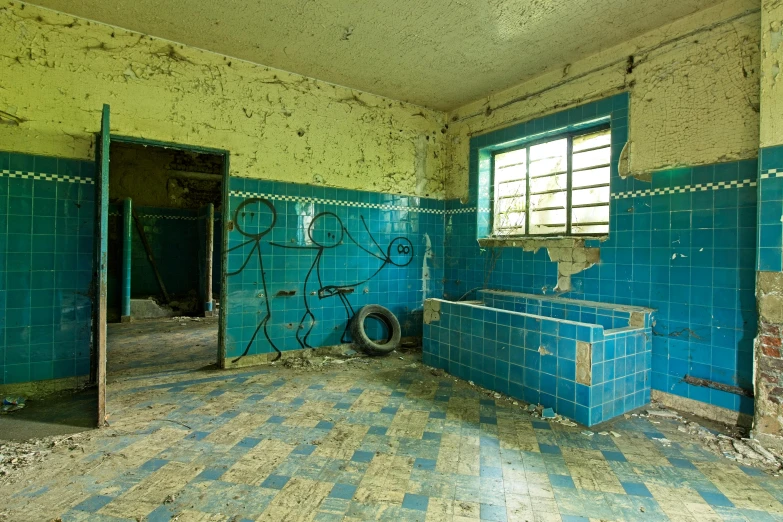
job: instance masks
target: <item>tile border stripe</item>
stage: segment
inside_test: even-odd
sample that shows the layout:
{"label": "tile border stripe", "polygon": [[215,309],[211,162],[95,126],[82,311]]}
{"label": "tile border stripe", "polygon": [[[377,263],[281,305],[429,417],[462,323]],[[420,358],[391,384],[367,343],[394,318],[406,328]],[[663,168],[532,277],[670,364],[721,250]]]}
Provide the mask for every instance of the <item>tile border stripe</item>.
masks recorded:
{"label": "tile border stripe", "polygon": [[0,175],[11,178],[15,178],[39,180],[76,183],[85,184],[94,184],[94,180],[86,177],[65,175],[52,174],[28,172],[3,169],[0,173]]}
{"label": "tile border stripe", "polygon": [[612,199],[624,199],[641,196],[649,196],[695,192],[712,190],[742,188],[745,187],[753,187],[757,186],[757,182],[750,179],[736,180],[726,182],[720,182],[700,183],[693,185],[689,185],[655,189],[648,189],[636,191],[619,192],[611,195]]}
{"label": "tile border stripe", "polygon": [[[138,218],[156,218],[161,219],[184,220],[192,220],[194,221],[200,219],[199,217],[195,216],[182,216],[176,215],[154,214],[139,214]],[[107,215],[111,216],[118,217],[122,216],[122,213],[118,212],[111,212]],[[220,216],[216,216],[213,221],[220,221]]]}
{"label": "tile border stripe", "polygon": [[432,209],[417,207],[378,204],[362,202],[346,201],[308,197],[280,195],[242,191],[230,191],[230,196],[241,197],[257,197],[280,201],[289,201],[305,203],[313,203],[363,208],[371,208],[383,210],[396,210],[444,215],[446,211],[442,209]]}

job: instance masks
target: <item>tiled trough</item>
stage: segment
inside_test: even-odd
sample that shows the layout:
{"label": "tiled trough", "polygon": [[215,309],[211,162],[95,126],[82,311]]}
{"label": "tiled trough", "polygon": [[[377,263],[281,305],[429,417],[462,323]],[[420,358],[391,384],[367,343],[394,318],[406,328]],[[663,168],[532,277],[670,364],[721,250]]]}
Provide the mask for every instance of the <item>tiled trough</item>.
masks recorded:
{"label": "tiled trough", "polygon": [[437,299],[427,299],[424,312],[423,359],[425,363],[482,386],[522,400],[552,408],[559,414],[589,426],[605,421],[648,403],[650,398],[652,316],[653,310],[646,308],[499,291],[481,291],[481,301],[453,302]]}

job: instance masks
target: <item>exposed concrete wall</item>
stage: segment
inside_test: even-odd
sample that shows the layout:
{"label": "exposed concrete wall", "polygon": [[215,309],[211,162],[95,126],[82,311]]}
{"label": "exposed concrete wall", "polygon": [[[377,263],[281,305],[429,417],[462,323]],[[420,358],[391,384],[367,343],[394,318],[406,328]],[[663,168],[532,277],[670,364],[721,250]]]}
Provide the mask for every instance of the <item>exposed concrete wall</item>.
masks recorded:
{"label": "exposed concrete wall", "polygon": [[766,147],[775,146],[783,144],[783,89],[783,34],[783,0],[764,0],[762,4],[761,29],[761,98],[760,147]]}
{"label": "exposed concrete wall", "polygon": [[[755,390],[755,409],[754,428],[756,435],[769,444],[775,444],[779,449],[783,447],[783,272],[758,272],[756,290],[759,318],[759,334],[756,338],[754,364]],[[761,24],[761,79],[760,148],[783,145],[783,77],[780,72],[783,61],[783,1],[779,0],[762,1]],[[760,199],[767,209],[779,206],[779,201]]]}
{"label": "exposed concrete wall", "polygon": [[468,149],[471,136],[559,111],[565,108],[627,90],[630,94],[630,114],[628,163],[620,169],[644,179],[653,171],[685,165],[689,166],[756,157],[758,151],[759,137],[759,3],[755,0],[731,0],[646,34],[581,61],[563,67],[493,96],[474,102],[449,113],[450,163],[446,168],[447,198],[466,197],[468,192]]}
{"label": "exposed concrete wall", "polygon": [[783,272],[759,272],[757,280],[757,294],[759,317],[759,334],[756,340],[754,363],[755,390],[755,418],[754,429],[761,434],[783,436],[783,347],[781,343],[783,336]]}
{"label": "exposed concrete wall", "polygon": [[94,157],[94,135],[99,129],[101,104],[111,103],[113,133],[230,150],[232,175],[435,197],[443,197],[442,140],[443,114],[261,66],[17,2],[0,3],[0,145],[4,150],[85,159]]}

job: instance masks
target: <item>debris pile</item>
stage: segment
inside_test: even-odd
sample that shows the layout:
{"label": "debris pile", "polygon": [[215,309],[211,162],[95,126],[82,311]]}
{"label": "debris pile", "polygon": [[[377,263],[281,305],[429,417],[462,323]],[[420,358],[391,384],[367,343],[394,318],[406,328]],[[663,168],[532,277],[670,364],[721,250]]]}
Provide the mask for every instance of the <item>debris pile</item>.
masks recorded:
{"label": "debris pile", "polygon": [[321,371],[332,365],[342,365],[355,362],[368,363],[367,357],[359,353],[352,349],[349,349],[335,356],[316,356],[311,352],[306,350],[298,353],[296,356],[284,358],[280,361],[271,363],[271,365],[275,365],[279,364],[284,367],[290,369],[309,371]]}
{"label": "debris pile", "polygon": [[[660,420],[667,420],[680,423],[677,427],[678,432],[691,436],[699,438],[702,444],[717,454],[745,465],[761,467],[773,471],[777,471],[783,468],[783,456],[767,449],[757,440],[743,436],[743,431],[738,427],[726,427],[729,434],[721,433],[684,418],[680,413],[653,404],[645,413],[637,416],[647,418],[651,423],[660,424]],[[667,448],[673,442],[666,438],[653,438]]]}
{"label": "debris pile", "polygon": [[526,408],[527,412],[534,418],[540,418],[549,421],[556,422],[563,425],[571,427],[577,426],[576,423],[554,412],[553,408],[546,408],[542,405],[529,404]]}
{"label": "debris pile", "polygon": [[0,409],[0,414],[7,414],[21,409],[25,407],[26,398],[22,397],[9,397],[4,398],[2,402],[2,406]]}
{"label": "debris pile", "polygon": [[82,447],[76,440],[79,435],[70,435],[65,437],[52,437],[40,439],[32,439],[26,442],[3,441],[0,445],[0,484],[13,481],[16,475],[27,467],[44,461],[56,447],[64,447],[72,451]]}
{"label": "debris pile", "polygon": [[783,456],[764,448],[759,441],[751,438],[735,437],[712,431],[692,421],[690,422],[683,420],[683,424],[677,427],[678,431],[697,437],[701,440],[703,444],[716,453],[720,454],[727,458],[745,464],[761,466],[776,471],[783,467]]}

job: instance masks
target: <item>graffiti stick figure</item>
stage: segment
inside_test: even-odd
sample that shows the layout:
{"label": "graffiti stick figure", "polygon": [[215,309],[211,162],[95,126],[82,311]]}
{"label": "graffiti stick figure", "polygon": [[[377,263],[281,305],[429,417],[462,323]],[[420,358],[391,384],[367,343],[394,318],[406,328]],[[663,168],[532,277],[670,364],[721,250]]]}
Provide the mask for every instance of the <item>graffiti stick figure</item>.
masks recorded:
{"label": "graffiti stick figure", "polygon": [[[234,218],[235,229],[250,240],[231,248],[228,252],[238,249],[252,243],[252,247],[241,267],[236,271],[227,273],[227,276],[233,276],[241,273],[250,262],[255,251],[257,255],[263,292],[263,301],[266,313],[250,339],[243,354],[231,362],[236,362],[248,353],[259,332],[263,327],[264,334],[268,342],[277,353],[275,361],[281,357],[281,353],[269,336],[267,326],[271,318],[271,310],[267,288],[260,242],[262,238],[270,232],[276,223],[276,211],[273,205],[268,200],[261,198],[250,198],[241,203],[235,211]],[[271,222],[267,225],[260,223],[265,212],[271,213]],[[254,221],[257,216],[258,221]]]}
{"label": "graffiti stick figure", "polygon": [[[315,317],[310,307],[309,296],[312,277],[316,277],[318,288],[315,292],[321,298],[322,283],[321,274],[321,260],[325,250],[334,248],[342,244],[344,233],[344,227],[338,216],[331,212],[323,212],[316,215],[310,223],[307,232],[307,239],[313,246],[290,245],[275,243],[270,243],[274,246],[290,249],[313,250],[317,252],[312,264],[305,277],[304,286],[304,300],[305,312],[301,319],[296,334],[297,340],[302,348],[311,348],[308,342],[308,338],[315,325]],[[320,226],[326,233],[316,238],[314,232]],[[305,324],[309,319],[309,324],[305,329]],[[329,228],[330,220],[333,226]]]}
{"label": "graffiti stick figure", "polygon": [[[338,216],[331,212],[322,212],[314,217],[307,230],[307,239],[314,246],[287,245],[275,243],[271,245],[291,249],[308,249],[318,251],[305,278],[304,287],[304,299],[305,311],[296,334],[297,339],[302,347],[309,347],[308,338],[315,324],[315,317],[310,306],[310,293],[317,295],[319,300],[337,296],[345,309],[347,321],[341,340],[347,343],[347,334],[350,322],[355,314],[347,295],[357,287],[369,281],[381,272],[387,265],[406,266],[413,260],[413,248],[409,240],[404,237],[393,238],[385,252],[371,234],[363,217],[361,221],[371,240],[380,252],[374,252],[364,247],[350,235]],[[324,251],[341,245],[345,235],[361,250],[381,261],[381,266],[371,275],[365,279],[356,283],[340,285],[323,285],[321,266]],[[317,286],[316,290],[310,290],[314,275]],[[307,320],[309,324],[302,335]]]}

